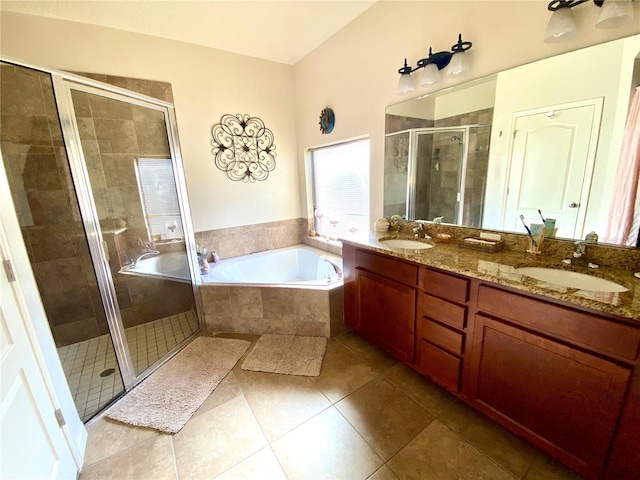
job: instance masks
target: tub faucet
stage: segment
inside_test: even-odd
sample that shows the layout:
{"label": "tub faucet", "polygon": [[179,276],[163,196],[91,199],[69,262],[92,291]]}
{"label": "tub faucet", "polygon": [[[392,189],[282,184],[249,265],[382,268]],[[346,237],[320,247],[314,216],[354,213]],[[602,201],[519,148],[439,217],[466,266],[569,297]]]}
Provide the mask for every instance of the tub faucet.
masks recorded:
{"label": "tub faucet", "polygon": [[133,261],[130,266],[131,268],[135,268],[137,265],[138,261],[148,256],[156,256],[160,254],[161,253],[157,250],[153,250],[149,249],[151,250],[145,251],[143,252],[136,257]]}
{"label": "tub faucet", "polygon": [[336,274],[338,279],[342,279],[343,278],[343,274],[342,270],[338,264],[333,260],[323,256],[319,257],[325,261],[329,263],[333,268]]}

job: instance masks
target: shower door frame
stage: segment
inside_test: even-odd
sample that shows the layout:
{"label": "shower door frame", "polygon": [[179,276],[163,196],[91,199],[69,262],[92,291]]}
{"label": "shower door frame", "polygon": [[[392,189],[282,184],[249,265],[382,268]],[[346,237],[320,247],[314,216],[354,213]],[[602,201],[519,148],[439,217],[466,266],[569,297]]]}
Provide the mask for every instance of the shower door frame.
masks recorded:
{"label": "shower door frame", "polygon": [[[113,346],[124,387],[124,394],[167,361],[202,330],[202,307],[197,292],[197,280],[200,273],[196,259],[196,246],[184,176],[174,107],[171,103],[74,74],[33,65],[17,60],[0,56],[0,61],[50,74],[66,152],[92,261],[95,271]],[[108,252],[104,241],[82,148],[71,95],[72,89],[152,109],[163,112],[182,222],[183,232],[196,313],[199,328],[166,353],[163,358],[140,373],[136,374],[128,346],[108,260]]]}

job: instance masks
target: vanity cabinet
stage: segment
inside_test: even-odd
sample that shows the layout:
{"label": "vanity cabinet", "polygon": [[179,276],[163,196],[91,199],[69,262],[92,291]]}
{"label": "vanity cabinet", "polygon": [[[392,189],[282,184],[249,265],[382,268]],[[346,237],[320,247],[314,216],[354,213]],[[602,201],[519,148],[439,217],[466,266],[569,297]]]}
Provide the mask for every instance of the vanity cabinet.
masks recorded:
{"label": "vanity cabinet", "polygon": [[438,384],[455,393],[460,393],[463,361],[465,350],[467,319],[467,305],[470,280],[424,267],[420,271],[420,283],[421,291],[419,295],[415,343],[415,368]]}
{"label": "vanity cabinet", "polygon": [[640,474],[640,323],[474,278],[415,264],[345,244],[343,251],[345,271],[345,320],[356,331],[513,432],[534,444],[590,480],[639,480]]}
{"label": "vanity cabinet", "polygon": [[355,308],[345,310],[345,322],[363,336],[403,362],[413,363],[416,293],[418,266],[388,257],[361,250],[357,250],[351,255],[355,262],[354,268],[345,268],[345,298],[352,297],[355,303]]}
{"label": "vanity cabinet", "polygon": [[623,407],[627,390],[640,344],[640,330],[606,318],[484,284],[479,284],[475,320],[474,349],[471,376],[474,380],[469,399],[477,408],[507,427],[543,448],[586,477],[597,479],[604,465]]}
{"label": "vanity cabinet", "polygon": [[476,315],[476,334],[480,339],[477,369],[477,387],[472,398],[476,406],[490,416],[538,444],[542,444],[577,471],[588,477],[596,478],[603,465],[623,403],[625,391],[631,371],[607,360],[523,329],[480,315]]}

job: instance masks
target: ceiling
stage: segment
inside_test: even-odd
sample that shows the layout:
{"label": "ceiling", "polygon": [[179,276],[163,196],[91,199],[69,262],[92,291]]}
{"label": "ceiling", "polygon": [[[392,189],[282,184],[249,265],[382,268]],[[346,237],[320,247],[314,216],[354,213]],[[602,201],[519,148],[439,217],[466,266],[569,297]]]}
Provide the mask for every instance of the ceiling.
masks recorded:
{"label": "ceiling", "polygon": [[335,0],[294,0],[282,1],[260,0],[251,1],[231,0],[52,0],[0,0],[0,12],[15,12],[91,24],[176,40],[288,64],[294,64],[374,4],[376,1],[358,0],[351,1]]}

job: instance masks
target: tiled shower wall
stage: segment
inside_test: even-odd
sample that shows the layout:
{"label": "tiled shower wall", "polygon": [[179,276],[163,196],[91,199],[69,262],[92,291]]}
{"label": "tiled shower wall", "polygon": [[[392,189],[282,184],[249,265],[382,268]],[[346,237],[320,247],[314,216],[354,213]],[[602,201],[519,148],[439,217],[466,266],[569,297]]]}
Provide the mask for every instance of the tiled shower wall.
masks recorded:
{"label": "tiled shower wall", "polygon": [[[67,345],[105,334],[108,330],[71,177],[49,75],[25,68],[2,64],[0,78],[0,146],[25,244],[57,347]],[[149,141],[156,129],[143,129],[145,118],[136,126],[134,119],[116,107],[99,101],[90,106],[85,96],[78,105],[79,125],[84,135],[83,148],[87,154],[87,162],[93,179],[99,179],[94,185],[104,236],[113,259],[117,257],[115,232],[119,232],[125,227],[118,213],[139,205],[135,174],[126,156],[132,153],[121,148],[123,144],[132,144],[133,135],[138,136],[141,142]],[[180,304],[176,291],[187,290],[193,302],[191,285],[177,285],[173,281],[159,286],[153,296],[148,286],[131,277],[115,283],[126,327],[189,310]],[[171,87],[168,83],[85,74],[91,77],[145,94],[167,100],[171,100]],[[129,245],[141,235],[146,238],[146,229],[140,223],[141,215],[127,211],[133,219],[126,225]],[[100,132],[107,134],[110,128],[121,129],[133,126],[134,134],[124,135],[122,145],[100,141]]]}
{"label": "tiled shower wall", "polygon": [[107,326],[73,187],[49,75],[24,68],[2,65],[0,74],[1,150],[24,241],[56,344],[62,346],[107,333]]}

